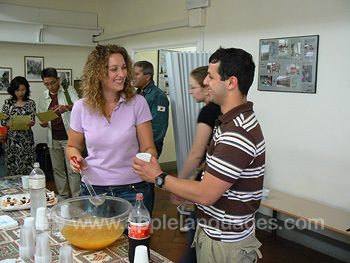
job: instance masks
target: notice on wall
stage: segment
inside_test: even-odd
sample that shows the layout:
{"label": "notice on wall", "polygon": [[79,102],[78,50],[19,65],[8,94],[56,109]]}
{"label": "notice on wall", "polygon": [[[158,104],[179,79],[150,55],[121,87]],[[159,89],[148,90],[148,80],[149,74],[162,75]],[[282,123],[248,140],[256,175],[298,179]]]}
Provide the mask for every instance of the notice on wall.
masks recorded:
{"label": "notice on wall", "polygon": [[316,93],[318,46],[319,38],[318,34],[313,36],[287,37],[283,38],[265,39],[261,39],[259,43],[259,51],[260,55],[259,68],[259,74],[258,91],[277,91],[288,92],[311,93]]}

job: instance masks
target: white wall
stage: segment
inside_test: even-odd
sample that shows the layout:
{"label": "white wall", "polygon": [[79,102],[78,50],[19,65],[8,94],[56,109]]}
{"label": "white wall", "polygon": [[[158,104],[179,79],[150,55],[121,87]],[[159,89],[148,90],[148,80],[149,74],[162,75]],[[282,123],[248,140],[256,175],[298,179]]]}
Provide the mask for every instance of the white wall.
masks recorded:
{"label": "white wall", "polygon": [[[257,72],[250,94],[249,99],[255,102],[255,109],[262,126],[266,140],[267,156],[265,185],[280,190],[337,207],[350,210],[350,178],[349,174],[350,166],[348,154],[350,127],[348,115],[350,108],[349,104],[350,94],[349,75],[350,71],[348,46],[350,39],[350,2],[345,0],[329,1],[282,1],[278,0],[262,1],[220,1],[211,1],[211,6],[207,11],[207,25],[205,31],[205,49],[213,50],[220,45],[228,47],[232,46],[243,48],[252,53],[257,64],[259,51],[258,45],[259,39],[289,36],[311,35],[320,34],[317,89],[317,94],[302,94],[267,92],[257,91]],[[220,25],[216,20],[220,16]]]}
{"label": "white wall", "polygon": [[[259,39],[320,34],[317,90],[316,94],[281,93],[257,91],[257,81],[254,82],[248,98],[255,102],[255,110],[263,128],[267,147],[266,174],[265,185],[289,193],[336,207],[350,210],[350,164],[347,153],[350,125],[348,116],[350,108],[349,103],[350,94],[349,75],[350,70],[348,45],[350,41],[350,3],[346,0],[311,0],[306,2],[302,0],[289,1],[271,0],[267,1],[245,0],[238,1],[214,0],[206,11],[206,25],[203,33],[197,28],[185,28],[122,38],[109,42],[120,43],[130,50],[143,46],[150,47],[168,43],[178,44],[199,41],[204,37],[204,50],[213,52],[220,46],[242,48],[252,53],[258,65]],[[164,23],[164,13],[173,15],[168,21],[182,19],[189,12],[181,5],[159,12],[157,5],[167,1],[156,0],[152,2],[154,8],[145,16],[142,8],[134,8],[143,1],[131,1],[124,9],[121,4],[115,12],[133,15],[123,17],[122,23],[139,28],[143,23],[144,17],[152,17],[155,25],[159,19]],[[117,27],[109,33],[119,31]],[[103,26],[111,29],[111,24]]]}
{"label": "white wall", "polygon": [[[20,76],[24,76],[24,56],[44,56],[44,66],[46,67],[67,68],[72,69],[73,80],[80,77],[82,74],[82,70],[85,63],[86,59],[92,48],[79,47],[56,46],[24,44],[6,43],[0,42],[0,67],[12,67],[12,77]],[[46,89],[42,82],[30,82],[31,98],[38,103],[41,93]],[[35,144],[39,143],[46,142],[46,129],[40,126],[37,118],[36,120],[36,124],[33,128]],[[9,95],[0,95],[0,101],[1,109],[4,102],[4,100],[10,97]]]}
{"label": "white wall", "polygon": [[[203,39],[204,50],[213,52],[221,45],[227,47],[240,47],[252,53],[257,64],[259,51],[259,39],[320,34],[317,90],[317,94],[300,94],[265,92],[257,91],[257,81],[253,83],[249,97],[255,104],[255,109],[264,131],[267,147],[266,185],[270,187],[336,207],[350,210],[350,164],[347,153],[350,125],[348,120],[350,91],[350,70],[348,45],[350,41],[350,4],[348,0],[312,0],[308,1],[298,0],[291,1],[271,0],[266,1],[250,0],[240,1],[214,0],[206,11],[206,25],[204,29],[196,28],[184,28],[121,38],[109,42],[117,43],[126,47],[131,54],[133,50],[164,46],[179,46],[191,43],[199,44]],[[116,0],[86,1],[79,0],[69,1],[48,1],[2,0],[3,3],[28,5],[76,11],[97,12],[99,16],[99,26],[106,29],[106,33],[112,33],[140,27],[179,20],[187,18],[186,0],[156,0],[150,1],[136,0],[132,1]],[[23,73],[23,55],[45,55],[45,66],[49,66],[46,59],[52,55],[51,65],[65,67],[73,68],[74,78],[82,67],[84,55],[88,53],[85,49],[59,48],[40,46],[7,46],[1,43],[0,50],[1,66],[10,66],[14,68],[14,75]],[[32,89],[38,88],[34,93],[44,90],[40,84],[32,84]],[[76,59],[75,54],[80,52],[81,57]]]}

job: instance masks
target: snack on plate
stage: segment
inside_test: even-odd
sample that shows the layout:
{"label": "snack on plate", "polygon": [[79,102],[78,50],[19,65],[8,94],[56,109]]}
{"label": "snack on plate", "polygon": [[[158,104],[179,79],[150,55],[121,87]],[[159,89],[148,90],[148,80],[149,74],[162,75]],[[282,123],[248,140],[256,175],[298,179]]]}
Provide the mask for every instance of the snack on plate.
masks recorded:
{"label": "snack on plate", "polygon": [[[4,210],[15,210],[26,209],[30,208],[30,194],[17,194],[15,195],[6,195],[1,198],[1,208]],[[47,206],[50,206],[54,205],[57,201],[54,192],[46,192],[46,198]]]}

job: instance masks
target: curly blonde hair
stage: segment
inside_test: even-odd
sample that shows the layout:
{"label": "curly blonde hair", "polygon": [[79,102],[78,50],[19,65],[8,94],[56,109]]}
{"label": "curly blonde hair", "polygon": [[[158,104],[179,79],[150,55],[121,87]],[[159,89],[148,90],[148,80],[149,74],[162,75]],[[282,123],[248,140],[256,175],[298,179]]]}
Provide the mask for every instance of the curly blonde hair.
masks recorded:
{"label": "curly blonde hair", "polygon": [[97,113],[101,116],[106,115],[104,107],[105,103],[105,100],[102,94],[101,83],[100,79],[102,79],[108,76],[108,71],[109,57],[113,54],[121,54],[125,60],[127,71],[127,76],[124,85],[124,89],[117,94],[115,99],[117,103],[122,93],[128,103],[131,99],[131,98],[135,96],[135,90],[132,84],[134,73],[132,69],[132,61],[125,48],[117,45],[107,44],[109,45],[97,45],[93,51],[89,54],[85,65],[83,71],[82,79],[81,88],[83,92],[84,101],[84,105],[88,106],[91,113]]}

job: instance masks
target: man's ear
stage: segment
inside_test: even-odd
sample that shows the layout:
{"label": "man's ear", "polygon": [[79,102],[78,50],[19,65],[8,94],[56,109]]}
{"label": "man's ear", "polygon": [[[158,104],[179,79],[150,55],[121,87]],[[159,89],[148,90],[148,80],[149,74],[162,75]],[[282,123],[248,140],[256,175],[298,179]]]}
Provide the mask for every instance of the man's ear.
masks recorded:
{"label": "man's ear", "polygon": [[146,77],[147,81],[151,80],[151,74],[147,74]]}
{"label": "man's ear", "polygon": [[229,89],[233,89],[237,87],[238,87],[238,81],[237,77],[233,76],[232,76],[227,79],[228,83],[228,87]]}

